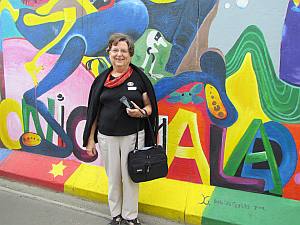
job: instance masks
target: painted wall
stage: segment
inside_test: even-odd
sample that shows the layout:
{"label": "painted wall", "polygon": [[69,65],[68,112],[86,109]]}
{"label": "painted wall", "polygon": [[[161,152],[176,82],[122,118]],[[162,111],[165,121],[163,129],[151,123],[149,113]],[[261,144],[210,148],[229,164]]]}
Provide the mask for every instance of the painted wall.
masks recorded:
{"label": "painted wall", "polygon": [[1,145],[8,149],[74,160],[78,162],[102,166],[100,156],[89,158],[82,147],[82,134],[86,116],[86,110],[89,87],[98,74],[110,66],[105,50],[109,35],[114,32],[123,32],[131,35],[135,41],[136,51],[132,62],[142,68],[149,77],[156,91],[162,128],[159,137],[161,143],[166,145],[169,165],[169,179],[230,188],[252,192],[270,194],[300,200],[300,167],[298,159],[300,119],[299,88],[300,83],[299,40],[300,26],[298,22],[300,14],[299,0],[281,1],[263,0],[128,0],[92,1],[2,0],[0,4],[1,18],[1,40],[0,75],[1,79],[0,130]]}

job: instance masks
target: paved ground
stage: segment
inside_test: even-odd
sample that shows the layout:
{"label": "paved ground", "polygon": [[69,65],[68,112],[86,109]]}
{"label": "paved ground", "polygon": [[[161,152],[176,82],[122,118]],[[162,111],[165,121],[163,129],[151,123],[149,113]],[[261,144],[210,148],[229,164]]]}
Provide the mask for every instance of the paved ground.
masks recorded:
{"label": "paved ground", "polygon": [[[62,193],[21,183],[0,178],[0,224],[3,225],[104,225],[108,223],[110,219],[107,205],[99,203],[88,201]],[[143,214],[140,214],[140,219],[144,225],[178,225],[181,223],[178,223],[155,217]]]}

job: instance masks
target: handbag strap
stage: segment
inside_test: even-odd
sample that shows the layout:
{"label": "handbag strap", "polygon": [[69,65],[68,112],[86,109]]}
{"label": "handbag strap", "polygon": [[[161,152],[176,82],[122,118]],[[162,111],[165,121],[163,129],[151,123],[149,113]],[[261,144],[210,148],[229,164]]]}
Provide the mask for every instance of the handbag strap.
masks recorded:
{"label": "handbag strap", "polygon": [[[142,118],[146,118],[150,129],[151,135],[152,140],[154,144],[154,146],[157,146],[157,141],[155,139],[154,134],[150,120],[146,110],[143,110],[139,109],[139,111],[145,116]],[[136,136],[135,147],[136,151],[138,148],[138,136],[139,126],[140,122],[139,124],[138,122]]]}

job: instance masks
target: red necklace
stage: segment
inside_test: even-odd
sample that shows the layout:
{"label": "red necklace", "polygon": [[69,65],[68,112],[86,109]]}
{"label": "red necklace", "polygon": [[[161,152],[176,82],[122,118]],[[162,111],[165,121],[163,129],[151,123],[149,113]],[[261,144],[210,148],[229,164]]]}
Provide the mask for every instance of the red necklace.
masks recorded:
{"label": "red necklace", "polygon": [[133,71],[132,67],[129,66],[128,70],[123,74],[119,76],[114,79],[111,79],[112,73],[109,74],[104,84],[105,87],[109,88],[113,88],[120,85],[126,81],[124,80],[126,80],[132,75]]}

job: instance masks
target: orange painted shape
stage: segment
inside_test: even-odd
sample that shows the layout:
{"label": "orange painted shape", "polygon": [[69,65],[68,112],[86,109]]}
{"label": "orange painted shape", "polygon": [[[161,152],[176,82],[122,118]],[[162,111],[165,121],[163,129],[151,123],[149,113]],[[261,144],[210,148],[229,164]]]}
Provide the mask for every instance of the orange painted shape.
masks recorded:
{"label": "orange painted shape", "polygon": [[211,114],[218,119],[224,119],[227,117],[227,113],[226,109],[223,104],[217,89],[213,86],[209,84],[206,84],[205,87],[205,92],[207,103],[208,108]]}
{"label": "orange painted shape", "polygon": [[[294,174],[289,181],[285,186],[283,189],[283,197],[296,200],[300,200],[300,161],[298,160],[296,168],[294,172]],[[292,135],[294,140],[296,144],[296,149],[300,150],[300,125],[298,124],[281,124],[283,125],[289,130]],[[300,156],[300,152],[298,152],[298,159]]]}
{"label": "orange painted shape", "polygon": [[185,130],[183,135],[182,136],[180,141],[179,146],[186,147],[193,147],[193,144],[190,131],[189,127],[187,126]]}
{"label": "orange painted shape", "polygon": [[36,146],[40,144],[41,143],[41,139],[39,135],[35,133],[29,132],[22,134],[22,141],[24,145],[29,146]]}
{"label": "orange painted shape", "polygon": [[[64,192],[64,184],[69,177],[73,174],[75,170],[79,167],[80,163],[72,160],[64,160],[60,158],[45,156],[24,152],[14,151],[1,163],[0,168],[0,176],[8,177],[13,179],[35,184],[59,191]],[[54,177],[53,174],[49,173],[53,168],[52,164],[59,164],[61,161],[65,167],[63,171],[63,175]]]}

